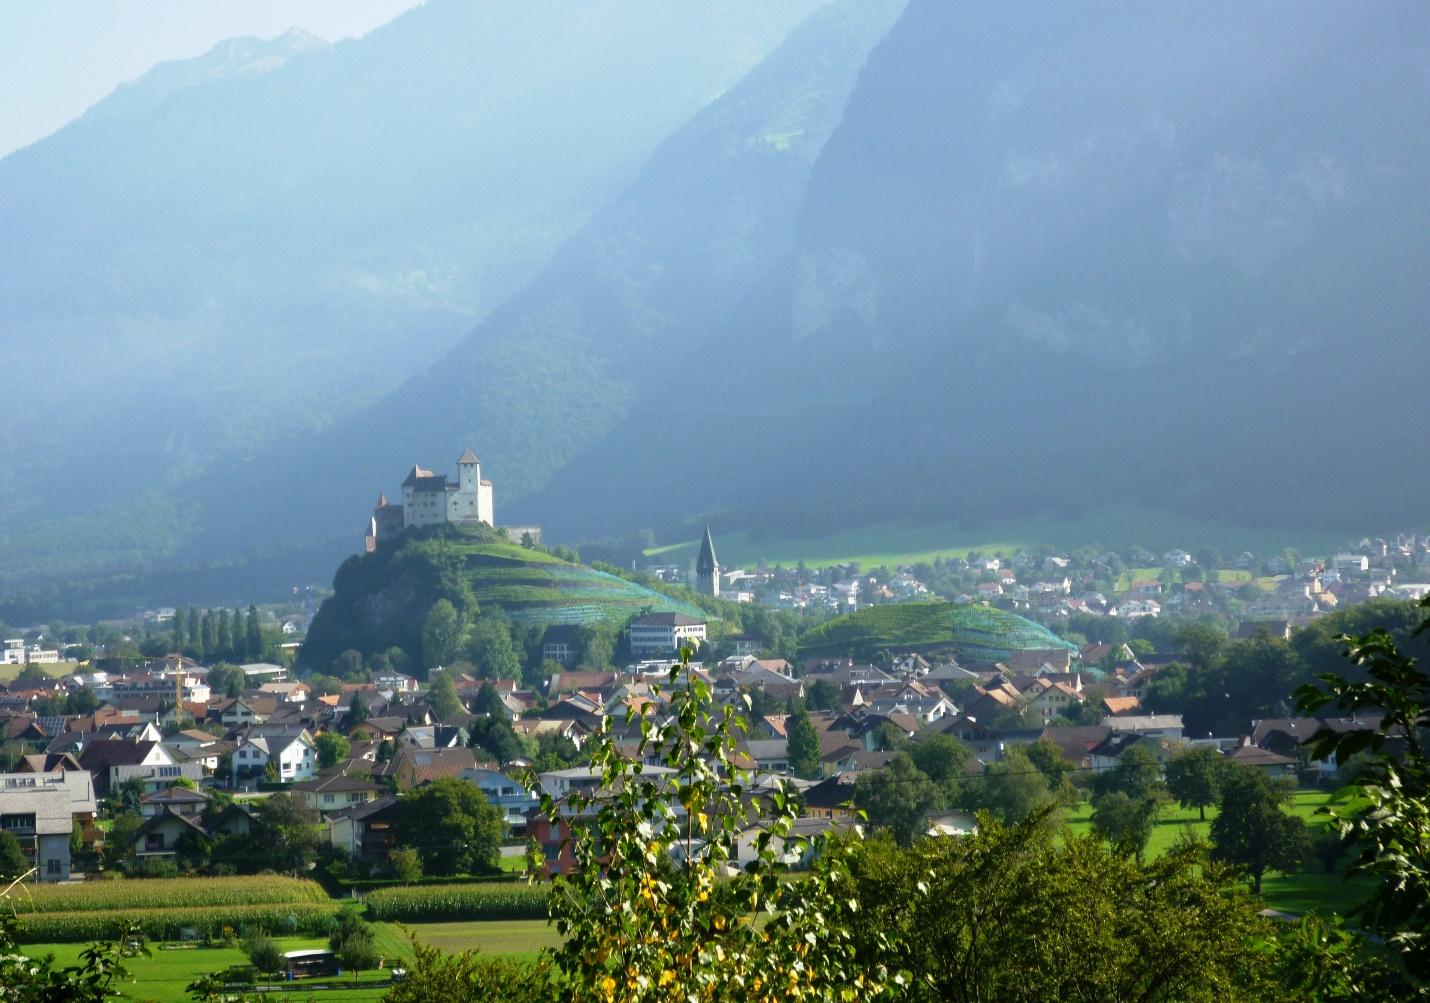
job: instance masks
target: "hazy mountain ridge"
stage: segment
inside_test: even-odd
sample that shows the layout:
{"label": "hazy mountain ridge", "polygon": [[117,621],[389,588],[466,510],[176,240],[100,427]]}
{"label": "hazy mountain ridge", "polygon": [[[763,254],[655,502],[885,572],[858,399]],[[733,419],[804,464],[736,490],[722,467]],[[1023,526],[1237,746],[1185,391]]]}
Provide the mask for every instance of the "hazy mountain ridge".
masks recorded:
{"label": "hazy mountain ridge", "polygon": [[[384,401],[316,438],[263,456],[252,468],[293,487],[292,521],[278,531],[314,534],[357,517],[406,462],[446,462],[430,455],[437,443],[471,443],[497,487],[497,521],[525,518],[524,497],[607,432],[644,393],[679,396],[693,374],[682,370],[688,352],[719,334],[727,312],[790,246],[793,220],[810,167],[836,125],[865,54],[897,17],[904,0],[842,0],[815,14],[747,77],[664,142],[633,184],[565,245],[548,268],[437,363]],[[254,497],[242,488],[248,476],[217,474],[204,487],[215,534],[243,527]],[[314,482],[303,477],[316,455],[324,458],[325,478]],[[597,498],[607,484],[586,487]]]}
{"label": "hazy mountain ridge", "polygon": [[[562,500],[602,469],[616,487],[604,507],[661,526],[699,512],[726,512],[730,523],[795,534],[902,517],[938,521],[1076,514],[1131,498],[1144,505],[1261,525],[1339,526],[1421,519],[1422,478],[1412,468],[1427,422],[1404,408],[1374,433],[1391,462],[1372,479],[1342,479],[1341,469],[1363,462],[1366,427],[1349,402],[1416,399],[1410,360],[1426,363],[1427,246],[1414,235],[1430,222],[1424,137],[1430,134],[1430,81],[1424,56],[1430,18],[1408,3],[1289,11],[1285,4],[1078,8],[1052,3],[1009,10],[916,0],[871,59],[809,182],[792,251],[702,356],[702,381],[723,406],[673,428],[655,399],[642,400],[612,436],[561,473],[531,507],[580,535],[602,529]],[[649,459],[672,454],[681,440],[702,443],[701,476],[676,477]]]}
{"label": "hazy mountain ridge", "polygon": [[[217,72],[218,65],[248,65],[300,46],[294,36],[271,43],[267,56],[239,42],[141,81],[97,112],[0,161],[0,365],[22,375],[0,453],[0,482],[10,491],[0,530],[63,551],[66,518],[82,518],[118,534],[141,517],[154,493],[181,497],[185,481],[216,464],[238,463],[276,441],[308,435],[381,396],[434,358],[539,269],[563,240],[625,185],[661,139],[755,64],[818,0],[677,5],[651,2],[480,4],[433,0],[363,38],[293,58],[268,72]],[[75,489],[76,471],[106,487],[104,497]],[[4,562],[16,576],[37,570]],[[93,566],[111,564],[100,549]]]}

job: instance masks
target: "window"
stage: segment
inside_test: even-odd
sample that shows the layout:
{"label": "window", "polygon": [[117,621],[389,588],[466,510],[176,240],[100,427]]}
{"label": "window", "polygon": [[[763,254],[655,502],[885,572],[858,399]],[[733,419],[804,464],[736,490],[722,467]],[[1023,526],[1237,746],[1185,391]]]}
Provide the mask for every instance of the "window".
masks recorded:
{"label": "window", "polygon": [[325,804],[333,804],[335,799],[334,795],[330,794],[323,794],[323,800]]}
{"label": "window", "polygon": [[49,875],[59,875],[63,873],[62,865],[62,861],[58,859],[48,859],[46,862],[46,873]]}
{"label": "window", "polygon": [[35,814],[9,814],[0,816],[0,828],[7,831],[24,830],[33,830],[35,826]]}

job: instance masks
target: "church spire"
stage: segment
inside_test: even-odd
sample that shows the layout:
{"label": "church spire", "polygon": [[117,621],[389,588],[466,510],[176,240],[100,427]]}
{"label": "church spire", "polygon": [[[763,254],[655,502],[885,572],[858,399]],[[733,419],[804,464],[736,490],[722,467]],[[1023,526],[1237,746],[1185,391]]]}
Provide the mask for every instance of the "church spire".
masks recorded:
{"label": "church spire", "polygon": [[715,553],[712,535],[707,524],[705,528],[704,536],[696,564],[696,590],[712,596],[719,597],[719,566]]}

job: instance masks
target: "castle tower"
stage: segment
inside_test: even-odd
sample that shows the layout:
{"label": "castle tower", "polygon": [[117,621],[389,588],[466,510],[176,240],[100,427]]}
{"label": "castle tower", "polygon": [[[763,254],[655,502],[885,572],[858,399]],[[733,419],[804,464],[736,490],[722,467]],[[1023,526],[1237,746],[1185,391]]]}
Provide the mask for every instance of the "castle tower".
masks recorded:
{"label": "castle tower", "polygon": [[696,564],[696,591],[717,598],[720,592],[719,577],[719,565],[715,555],[712,536],[707,524]]}

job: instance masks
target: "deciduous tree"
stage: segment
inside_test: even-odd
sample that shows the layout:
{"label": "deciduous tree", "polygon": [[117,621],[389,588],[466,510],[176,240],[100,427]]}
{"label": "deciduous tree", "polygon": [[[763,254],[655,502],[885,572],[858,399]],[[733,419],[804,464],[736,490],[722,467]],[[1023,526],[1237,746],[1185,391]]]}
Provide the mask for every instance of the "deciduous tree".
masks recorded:
{"label": "deciduous tree", "polygon": [[1305,824],[1300,818],[1287,814],[1283,807],[1289,793],[1256,769],[1245,767],[1228,768],[1223,780],[1219,815],[1211,824],[1212,853],[1215,858],[1244,868],[1252,879],[1254,892],[1261,893],[1263,875],[1268,871],[1293,872],[1299,868],[1308,851],[1308,838]]}

